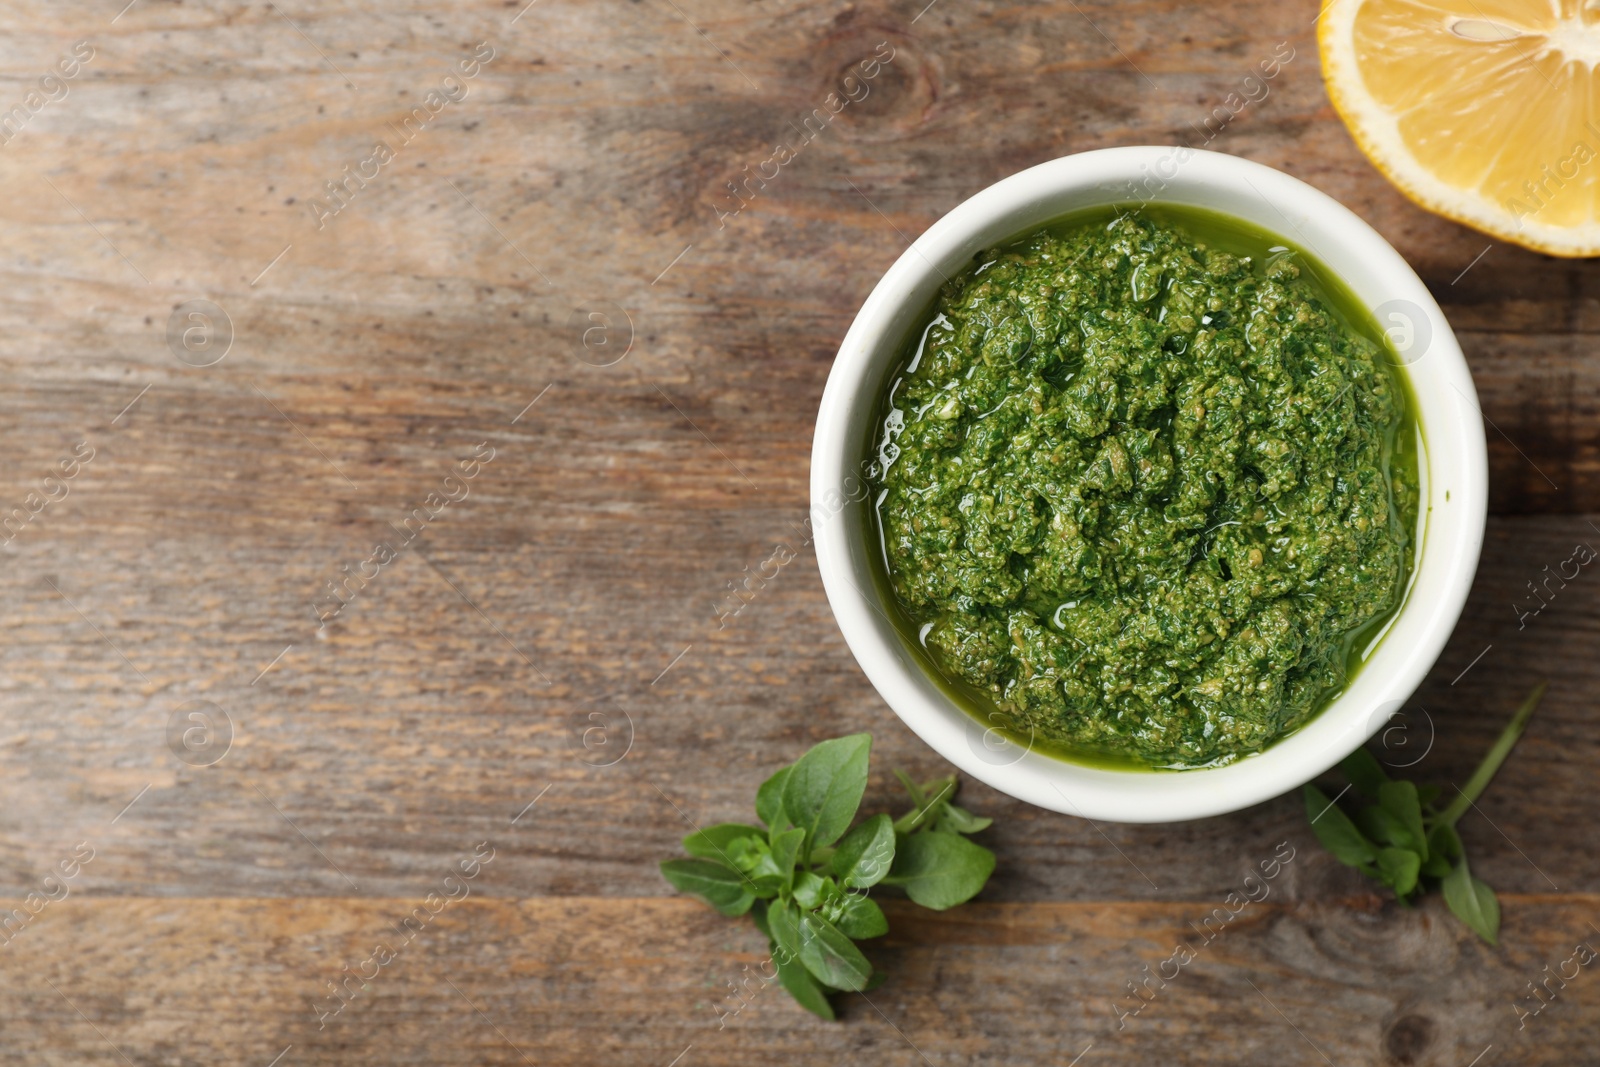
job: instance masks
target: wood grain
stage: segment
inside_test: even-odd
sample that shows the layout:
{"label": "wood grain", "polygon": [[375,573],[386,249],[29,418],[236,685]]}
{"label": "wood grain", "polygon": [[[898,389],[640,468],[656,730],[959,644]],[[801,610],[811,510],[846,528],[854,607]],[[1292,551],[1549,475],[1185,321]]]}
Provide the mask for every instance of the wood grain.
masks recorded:
{"label": "wood grain", "polygon": [[[24,503],[80,441],[95,457],[0,550],[0,905],[19,908],[81,841],[96,851],[61,900],[0,949],[0,1052],[25,1063],[270,1063],[445,1063],[671,1063],[828,1062],[1025,1063],[1118,1062],[1466,1064],[1584,1062],[1597,1035],[1588,972],[1522,1032],[1511,1003],[1598,918],[1600,866],[1592,847],[1597,605],[1588,569],[1534,616],[1526,584],[1600,534],[1600,369],[1585,339],[1600,330],[1600,282],[1591,263],[1548,260],[1489,240],[1413,208],[1358,155],[1326,101],[1311,35],[1315,4],[1048,3],[542,0],[534,5],[139,3],[1,4],[0,114],[81,39],[95,57],[0,150],[0,517]],[[1296,57],[1209,146],[1288,169],[1365,216],[1417,267],[1457,328],[1488,417],[1494,506],[1482,568],[1461,625],[1383,756],[1439,784],[1461,781],[1517,700],[1540,679],[1553,685],[1528,735],[1463,830],[1477,872],[1505,894],[1502,948],[1477,945],[1437,905],[1398,910],[1317,851],[1295,796],[1197,824],[1094,826],[967,787],[1001,867],[980,903],[945,916],[893,907],[887,986],[825,1027],[769,989],[719,1031],[720,995],[762,949],[754,932],[670,895],[655,868],[692,824],[745,816],[756,783],[817,739],[861,729],[876,736],[869,811],[896,805],[890,768],[931,776],[945,767],[876,697],[842,643],[807,550],[724,629],[714,610],[729,581],[767,557],[804,517],[812,419],[838,341],[872,284],[918,232],[973,192],[1021,168],[1071,151],[1184,137],[1283,40]],[[498,850],[482,879],[325,1031],[309,999],[482,840]],[[1122,1032],[1108,1006],[1283,841],[1299,850],[1289,875]],[[882,41],[896,51],[871,88],[732,219],[727,190]],[[497,53],[323,228],[309,207],[486,40]],[[494,459],[324,627],[315,605],[483,444]],[[214,366],[181,362],[168,339],[175,308],[200,299],[225,310],[233,343]],[[209,767],[176,758],[168,724],[215,705],[231,722],[231,748]],[[582,343],[594,308],[611,315],[606,348]]]}
{"label": "wood grain", "polygon": [[[840,1023],[825,1026],[804,1013],[772,982],[760,936],[689,902],[620,898],[476,899],[449,905],[408,942],[393,929],[420,902],[406,898],[66,900],[5,948],[0,967],[17,1020],[7,1027],[7,1046],[29,1062],[87,1064],[137,1062],[367,1062],[395,1064],[610,1064],[662,1067],[671,1061],[733,1065],[783,1058],[896,1065],[966,1063],[1118,1063],[1465,1063],[1489,1049],[1504,1061],[1538,1064],[1586,1063],[1596,1037],[1597,986],[1588,970],[1536,1000],[1526,987],[1572,957],[1575,942],[1592,941],[1596,896],[1507,897],[1507,949],[1493,952],[1472,939],[1434,902],[1408,912],[1364,897],[1279,905],[1271,895],[1224,926],[1197,927],[1214,902],[1174,905],[1091,903],[979,904],[941,915],[906,905],[889,907],[894,933],[869,950],[893,978],[883,989],[842,1000]],[[1195,955],[1183,968],[1162,968],[1180,944]],[[152,940],[185,951],[150,957]],[[386,965],[369,962],[379,945],[391,951]],[[1173,977],[1146,981],[1146,967]]]}

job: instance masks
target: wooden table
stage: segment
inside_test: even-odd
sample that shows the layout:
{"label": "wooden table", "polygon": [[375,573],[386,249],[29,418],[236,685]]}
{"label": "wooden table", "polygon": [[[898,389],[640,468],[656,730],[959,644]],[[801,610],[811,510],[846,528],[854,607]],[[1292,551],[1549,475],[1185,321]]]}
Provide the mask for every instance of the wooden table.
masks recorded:
{"label": "wooden table", "polygon": [[[1519,1030],[1518,999],[1600,924],[1600,860],[1595,851],[1597,577],[1587,571],[1519,625],[1527,583],[1590,543],[1600,502],[1600,271],[1504,246],[1412,207],[1358,155],[1324,95],[1308,2],[1003,4],[986,0],[613,0],[446,4],[73,2],[7,6],[2,111],[19,107],[0,154],[6,540],[0,678],[0,881],[13,916],[0,952],[2,1059],[25,1064],[999,1064],[1569,1064],[1597,1062],[1600,980],[1589,966]],[[760,935],[668,890],[655,868],[693,823],[741,818],[764,775],[821,738],[867,729],[876,739],[868,811],[898,804],[892,766],[929,778],[947,769],[876,697],[838,635],[808,551],[720,630],[715,607],[731,582],[788,542],[806,511],[811,423],[837,343],[869,288],[914,236],[969,194],[1028,165],[1082,149],[1188,138],[1285,41],[1294,57],[1209,145],[1302,175],[1370,220],[1425,277],[1460,334],[1490,423],[1494,510],[1477,585],[1455,637],[1411,707],[1420,778],[1458,782],[1530,685],[1552,681],[1533,728],[1463,831],[1477,872],[1502,893],[1502,947],[1480,945],[1434,900],[1403,910],[1318,849],[1292,794],[1230,816],[1163,826],[1092,825],[968,787],[1000,867],[978,903],[942,915],[891,904],[892,934],[870,950],[890,982],[825,1025],[757,981],[730,998],[765,957]],[[1128,991],[1284,841],[1295,853],[1282,875],[1134,1018]],[[736,215],[727,184],[753,172],[884,41],[894,59]],[[329,988],[357,971],[341,1013]]]}

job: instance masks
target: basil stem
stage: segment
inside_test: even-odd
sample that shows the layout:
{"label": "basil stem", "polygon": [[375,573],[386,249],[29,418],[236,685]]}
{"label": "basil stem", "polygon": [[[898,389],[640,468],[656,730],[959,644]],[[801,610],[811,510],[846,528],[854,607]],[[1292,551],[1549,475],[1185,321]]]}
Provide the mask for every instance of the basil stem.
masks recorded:
{"label": "basil stem", "polygon": [[1440,814],[1436,824],[1453,826],[1483,792],[1524,731],[1532,714],[1546,690],[1548,683],[1541,683],[1529,695],[1517,710],[1510,722],[1456,797]]}

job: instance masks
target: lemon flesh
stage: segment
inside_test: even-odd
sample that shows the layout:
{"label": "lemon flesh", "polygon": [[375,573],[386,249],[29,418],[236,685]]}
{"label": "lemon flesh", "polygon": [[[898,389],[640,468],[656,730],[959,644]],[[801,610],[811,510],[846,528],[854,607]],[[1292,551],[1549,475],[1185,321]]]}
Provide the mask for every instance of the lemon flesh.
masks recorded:
{"label": "lemon flesh", "polygon": [[1558,256],[1600,256],[1600,2],[1592,9],[1571,0],[1333,0],[1320,17],[1319,43],[1329,95],[1362,151],[1402,192],[1427,209],[1523,246]]}

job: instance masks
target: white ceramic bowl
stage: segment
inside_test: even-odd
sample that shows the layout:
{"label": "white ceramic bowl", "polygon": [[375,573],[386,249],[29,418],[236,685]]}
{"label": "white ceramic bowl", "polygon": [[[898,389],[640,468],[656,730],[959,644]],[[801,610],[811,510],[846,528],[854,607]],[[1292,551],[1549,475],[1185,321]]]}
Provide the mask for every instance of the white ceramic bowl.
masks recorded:
{"label": "white ceramic bowl", "polygon": [[[1391,246],[1360,218],[1320,191],[1282,172],[1232,156],[1170,147],[1127,147],[1071,155],[1033,167],[981,191],[934,224],[893,265],[868,297],[841,345],[823,395],[814,438],[811,479],[812,517],[819,567],[829,599],[849,647],[877,690],[912,731],[964,772],[1032,805],[1089,818],[1130,822],[1177,821],[1238,810],[1293,789],[1332,766],[1374,734],[1414,691],[1437,659],[1463,607],[1479,557],[1486,512],[1487,476],[1485,440],[1473,382],[1453,333],[1423,283]],[[862,476],[881,390],[911,330],[918,327],[940,285],[979,252],[1080,208],[1138,200],[1209,208],[1251,222],[1320,258],[1378,318],[1400,349],[1416,396],[1425,442],[1419,550],[1410,593],[1381,643],[1345,691],[1302,729],[1265,751],[1224,767],[1177,772],[1117,771],[1064,762],[1007,740],[968,715],[929,677],[886,614],[867,555],[878,550]]]}

